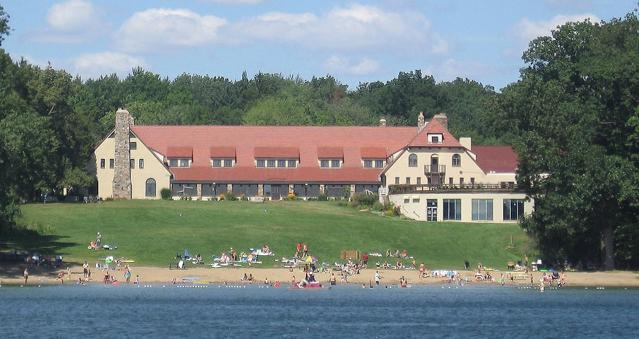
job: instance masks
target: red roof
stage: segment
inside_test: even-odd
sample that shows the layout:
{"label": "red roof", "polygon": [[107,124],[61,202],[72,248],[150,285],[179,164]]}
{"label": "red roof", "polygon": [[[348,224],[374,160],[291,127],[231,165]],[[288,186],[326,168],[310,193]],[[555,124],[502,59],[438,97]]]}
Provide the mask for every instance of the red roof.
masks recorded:
{"label": "red roof", "polygon": [[341,147],[318,147],[317,150],[318,158],[321,159],[342,159],[344,155],[343,148]]}
{"label": "red roof", "polygon": [[166,153],[166,157],[172,158],[183,157],[187,158],[191,158],[193,154],[193,148],[188,146],[181,146],[179,147],[168,147]]}
{"label": "red roof", "polygon": [[236,152],[235,147],[229,147],[219,146],[217,147],[210,147],[210,157],[221,158],[235,158],[236,154]]}
{"label": "red roof", "polygon": [[296,168],[266,168],[246,167],[224,168],[200,167],[193,167],[191,168],[171,168],[175,181],[201,181],[223,183],[260,182],[277,182],[294,184],[295,183],[378,183],[379,179],[380,169],[353,168],[327,169],[306,167]]}
{"label": "red roof", "polygon": [[295,159],[299,157],[299,149],[294,147],[255,147],[253,154],[255,158],[295,158]]}
{"label": "red roof", "polygon": [[[463,147],[459,142],[447,129],[442,126],[440,122],[435,119],[431,119],[431,121],[412,139],[408,145],[410,147]],[[428,134],[442,134],[443,140],[439,143],[428,143]]]}
{"label": "red roof", "polygon": [[386,148],[382,147],[363,147],[360,151],[361,153],[362,159],[384,159],[388,156]]}
{"label": "red roof", "polygon": [[486,173],[494,172],[495,173],[515,173],[518,166],[518,159],[517,155],[511,146],[505,145],[501,145],[499,146],[473,146],[472,151],[477,157],[476,161],[480,168]]}

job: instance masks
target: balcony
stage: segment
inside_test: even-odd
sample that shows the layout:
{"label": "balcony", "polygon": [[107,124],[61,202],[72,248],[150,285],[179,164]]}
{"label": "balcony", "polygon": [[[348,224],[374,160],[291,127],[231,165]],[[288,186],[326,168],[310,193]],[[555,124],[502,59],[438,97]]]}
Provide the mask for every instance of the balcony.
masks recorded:
{"label": "balcony", "polygon": [[427,176],[433,174],[441,174],[443,175],[446,171],[446,166],[444,165],[424,165],[424,172]]}
{"label": "balcony", "polygon": [[389,194],[403,194],[426,193],[462,193],[485,192],[524,192],[511,183],[504,182],[499,184],[484,184],[480,183],[468,184],[438,185],[431,184],[419,185],[388,185]]}

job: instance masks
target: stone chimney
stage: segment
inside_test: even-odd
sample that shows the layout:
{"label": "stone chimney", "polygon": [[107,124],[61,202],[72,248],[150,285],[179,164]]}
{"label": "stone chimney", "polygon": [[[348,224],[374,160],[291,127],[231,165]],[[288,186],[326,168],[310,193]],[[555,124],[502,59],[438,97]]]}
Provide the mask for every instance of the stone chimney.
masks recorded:
{"label": "stone chimney", "polygon": [[385,118],[382,117],[379,121],[379,126],[382,127],[386,127],[387,123]]}
{"label": "stone chimney", "polygon": [[459,140],[460,144],[466,148],[466,149],[471,150],[472,150],[472,141],[470,137],[460,137]]}
{"label": "stone chimney", "polygon": [[420,112],[418,116],[417,124],[418,130],[418,132],[422,130],[425,126],[425,120],[423,112]]}
{"label": "stone chimney", "polygon": [[114,166],[113,189],[113,199],[131,199],[132,195],[130,157],[130,127],[134,121],[127,110],[121,108],[116,111],[115,132],[115,154],[114,158],[115,162]]}
{"label": "stone chimney", "polygon": [[445,113],[441,112],[439,113],[438,113],[433,116],[433,120],[437,120],[444,128],[448,130],[448,119]]}

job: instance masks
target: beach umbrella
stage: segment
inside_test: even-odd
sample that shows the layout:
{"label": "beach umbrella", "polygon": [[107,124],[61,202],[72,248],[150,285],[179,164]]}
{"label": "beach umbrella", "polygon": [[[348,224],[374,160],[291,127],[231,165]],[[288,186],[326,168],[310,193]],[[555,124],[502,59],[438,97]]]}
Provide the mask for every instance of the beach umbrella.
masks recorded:
{"label": "beach umbrella", "polygon": [[307,262],[305,263],[310,263],[308,264],[312,263],[313,259],[311,256],[307,256],[305,261]]}
{"label": "beach umbrella", "polygon": [[113,256],[109,256],[105,258],[105,264],[109,265],[110,264],[113,262]]}

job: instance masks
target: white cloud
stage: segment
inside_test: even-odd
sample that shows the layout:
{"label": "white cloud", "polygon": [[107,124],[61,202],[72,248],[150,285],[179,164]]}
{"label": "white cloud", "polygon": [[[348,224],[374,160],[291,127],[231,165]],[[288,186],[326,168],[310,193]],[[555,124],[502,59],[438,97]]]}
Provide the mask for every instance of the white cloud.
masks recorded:
{"label": "white cloud", "polygon": [[532,21],[527,18],[522,19],[515,27],[515,31],[520,38],[527,43],[536,38],[542,36],[549,36],[552,30],[554,30],[558,27],[568,22],[580,22],[589,19],[593,23],[599,22],[600,20],[596,15],[588,13],[583,14],[569,15],[558,15],[547,21]]}
{"label": "white cloud", "polygon": [[36,29],[29,34],[31,40],[50,43],[80,43],[93,39],[98,35],[103,34],[108,31],[108,24],[102,21],[100,11],[93,6],[89,1],[83,0],[68,0],[68,1],[55,4],[49,8],[46,19],[47,24],[46,27]]}
{"label": "white cloud", "polygon": [[235,37],[235,41],[242,42],[253,40],[265,40],[297,44],[305,47],[337,51],[353,50],[394,51],[401,53],[411,52],[418,53],[444,53],[448,51],[448,44],[442,38],[432,31],[430,23],[423,15],[413,12],[397,12],[390,10],[385,10],[378,7],[355,4],[348,7],[338,7],[320,15],[307,12],[303,13],[272,12],[246,19],[233,25],[230,29],[229,35]]}
{"label": "white cloud", "polygon": [[93,26],[95,23],[96,15],[96,11],[91,3],[83,0],[70,0],[66,2],[55,4],[50,8],[47,17],[47,21],[51,28],[61,31],[74,31],[86,29],[87,26]]}
{"label": "white cloud", "polygon": [[327,71],[336,74],[355,75],[360,76],[365,75],[369,75],[378,71],[380,67],[379,63],[377,61],[367,58],[363,58],[357,62],[352,62],[348,59],[336,56],[333,56],[326,60],[324,65]]}
{"label": "white cloud", "polygon": [[227,23],[225,19],[209,15],[201,15],[186,9],[169,9],[157,8],[138,12],[125,21],[116,34],[116,44],[125,51],[139,51],[158,50],[166,48],[185,47],[190,47],[204,45],[218,40],[218,30]]}
{"label": "white cloud", "polygon": [[120,76],[126,76],[134,67],[146,67],[146,64],[142,58],[136,57],[122,53],[108,52],[102,52],[100,53],[84,54],[72,60],[72,65],[75,72],[85,78],[96,78],[102,75],[108,75],[114,73],[118,74]]}

